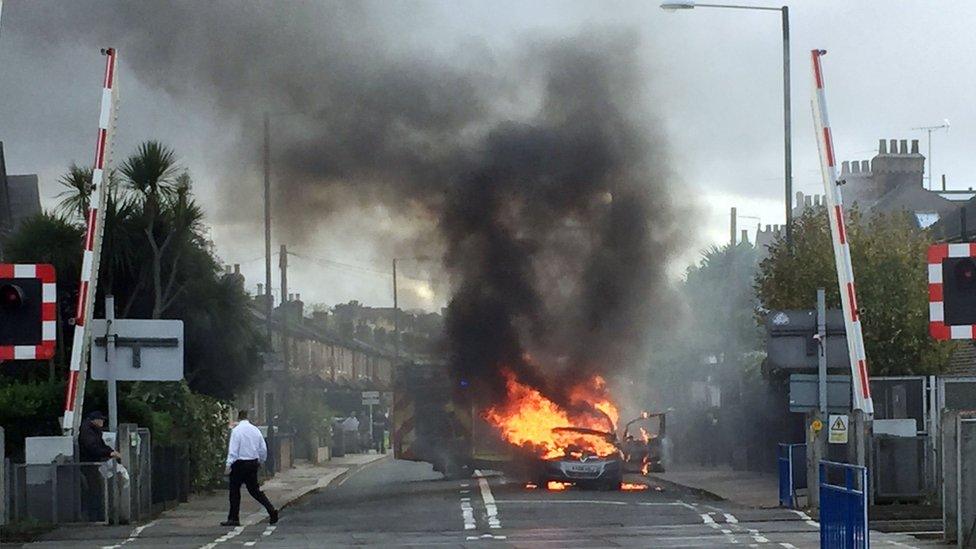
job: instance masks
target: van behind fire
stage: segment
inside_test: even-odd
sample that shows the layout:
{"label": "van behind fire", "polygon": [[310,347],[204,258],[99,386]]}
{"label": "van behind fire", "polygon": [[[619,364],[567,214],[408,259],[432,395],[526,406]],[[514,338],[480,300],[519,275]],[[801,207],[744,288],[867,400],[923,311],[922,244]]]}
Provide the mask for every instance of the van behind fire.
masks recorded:
{"label": "van behind fire", "polygon": [[441,472],[447,478],[469,478],[475,469],[506,470],[513,463],[512,450],[478,413],[467,385],[455,382],[445,361],[417,361],[403,363],[396,369],[394,377],[394,394],[392,414],[392,442],[394,457],[398,459],[431,463],[435,471]]}

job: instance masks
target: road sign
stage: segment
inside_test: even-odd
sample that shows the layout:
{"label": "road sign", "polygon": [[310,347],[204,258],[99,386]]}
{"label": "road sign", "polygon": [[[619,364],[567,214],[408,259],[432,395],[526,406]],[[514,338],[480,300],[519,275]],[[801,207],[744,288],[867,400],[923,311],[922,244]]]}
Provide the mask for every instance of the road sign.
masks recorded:
{"label": "road sign", "polygon": [[[789,404],[791,412],[805,412],[819,409],[819,383],[818,376],[813,374],[791,374],[789,381]],[[827,380],[827,404],[828,412],[845,412],[851,409],[851,379],[849,375],[828,375]]]}
{"label": "road sign", "polygon": [[381,396],[379,391],[363,391],[362,394],[362,398],[365,399],[377,399]]}
{"label": "road sign", "polygon": [[115,370],[115,379],[121,381],[177,381],[183,379],[183,356],[184,352],[183,321],[176,320],[117,319],[109,322],[104,319],[93,319],[90,327],[93,338],[91,357],[91,378],[97,380],[109,380],[109,350],[107,344],[109,338],[114,339],[115,357],[110,361]]}
{"label": "road sign", "polygon": [[829,432],[828,442],[832,444],[848,444],[848,438],[849,416],[845,415],[837,415],[831,414],[828,421],[829,429],[828,434]]}

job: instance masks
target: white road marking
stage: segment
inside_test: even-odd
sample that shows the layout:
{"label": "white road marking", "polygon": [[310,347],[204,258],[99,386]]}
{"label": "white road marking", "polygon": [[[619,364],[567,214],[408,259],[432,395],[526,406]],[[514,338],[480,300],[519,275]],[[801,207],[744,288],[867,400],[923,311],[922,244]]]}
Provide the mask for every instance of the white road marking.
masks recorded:
{"label": "white road marking", "polygon": [[144,525],[139,526],[133,529],[130,533],[128,538],[124,540],[117,544],[109,546],[103,546],[102,549],[117,549],[121,547],[126,544],[136,540],[141,534],[144,530],[153,526],[158,522],[154,520]]}
{"label": "white road marking", "polygon": [[820,527],[819,523],[813,520],[809,515],[804,512],[797,510],[790,510],[794,513],[798,515],[800,519],[804,520],[806,524],[812,527],[819,529]]}
{"label": "white road marking", "polygon": [[794,545],[790,543],[785,542],[781,542],[780,545],[781,546],[785,549],[796,549],[798,548]]}
{"label": "white road marking", "polygon": [[723,513],[727,523],[736,524],[739,522],[737,518],[733,515],[729,513]]}
{"label": "white road marking", "polygon": [[754,529],[749,529],[750,534],[756,542],[761,543],[769,543],[770,540],[761,534],[758,530]]}
{"label": "white road marking", "polygon": [[228,541],[241,534],[244,530],[246,526],[242,525],[235,528],[226,534],[222,536],[215,539],[214,541],[200,547],[200,549],[213,549],[217,545],[224,542]]}
{"label": "white road marking", "polygon": [[269,536],[276,530],[277,526],[275,525],[269,525],[261,535],[266,537]]}
{"label": "white road marking", "polygon": [[479,482],[482,498],[486,509],[489,528],[496,529],[501,528],[501,523],[498,514],[498,509],[487,479],[483,477],[479,477],[478,482]]}
{"label": "white road marking", "polygon": [[909,545],[899,542],[891,540],[887,540],[887,544],[891,545],[913,549],[917,549],[915,546]]}
{"label": "white road marking", "polygon": [[468,498],[462,498],[460,506],[461,506],[462,515],[464,527],[465,530],[472,530],[476,528],[473,507],[472,507]]}

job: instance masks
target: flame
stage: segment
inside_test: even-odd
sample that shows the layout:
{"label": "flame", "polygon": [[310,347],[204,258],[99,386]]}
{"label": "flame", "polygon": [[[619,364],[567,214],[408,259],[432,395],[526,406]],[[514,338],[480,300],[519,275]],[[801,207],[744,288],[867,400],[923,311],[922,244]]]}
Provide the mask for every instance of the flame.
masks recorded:
{"label": "flame", "polygon": [[486,420],[497,428],[504,439],[514,445],[530,451],[543,459],[555,459],[565,457],[581,457],[588,454],[606,456],[618,451],[615,443],[606,436],[561,430],[570,427],[589,429],[609,433],[613,432],[619,413],[607,395],[604,380],[597,376],[588,383],[574,387],[570,392],[570,401],[573,411],[565,409],[541,394],[538,390],[519,382],[511,371],[503,371],[506,378],[507,398],[506,402],[488,408],[483,415]]}
{"label": "flame", "polygon": [[569,483],[554,481],[548,481],[546,486],[548,490],[553,491],[561,491],[565,490],[572,485]]}
{"label": "flame", "polygon": [[632,483],[625,483],[627,482],[621,484],[621,490],[628,491],[639,491],[646,490],[650,487],[646,484]]}

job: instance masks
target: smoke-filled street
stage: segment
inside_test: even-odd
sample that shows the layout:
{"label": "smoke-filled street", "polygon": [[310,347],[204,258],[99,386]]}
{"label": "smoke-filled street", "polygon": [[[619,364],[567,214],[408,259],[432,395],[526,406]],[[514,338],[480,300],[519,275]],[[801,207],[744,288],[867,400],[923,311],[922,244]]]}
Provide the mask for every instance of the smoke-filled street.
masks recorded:
{"label": "smoke-filled street", "polygon": [[686,0],[0,0],[0,542],[66,547],[342,547],[346,546],[685,547],[921,547],[936,540],[976,548],[976,164],[971,31],[976,2],[917,2],[908,10],[880,0],[698,2]]}

